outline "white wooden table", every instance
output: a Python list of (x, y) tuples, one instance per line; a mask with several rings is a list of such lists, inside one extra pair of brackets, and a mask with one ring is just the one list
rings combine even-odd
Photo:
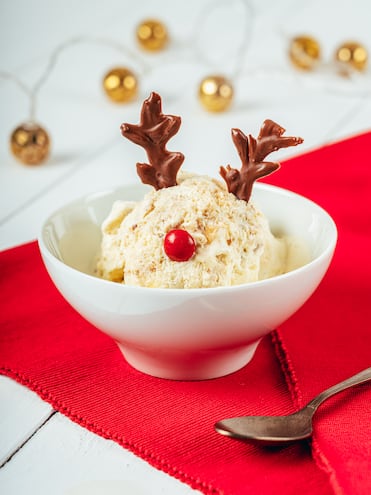
[[(11, 71), (29, 85), (39, 78), (56, 46), (77, 36), (110, 40), (136, 50), (133, 33), (137, 23), (145, 17), (155, 16), (165, 21), (173, 37), (173, 44), (166, 54), (145, 57), (152, 70), (141, 80), (140, 99), (132, 104), (121, 106), (110, 103), (103, 94), (101, 80), (105, 72), (115, 65), (132, 65), (126, 55), (106, 45), (90, 42), (79, 44), (63, 51), (39, 96), (36, 119), (46, 127), (52, 138), (52, 155), (47, 163), (38, 167), (27, 167), (17, 162), (7, 149), (10, 132), (27, 117), (27, 100), (13, 83), (0, 79), (0, 250), (35, 239), (46, 216), (52, 210), (86, 193), (116, 185), (137, 182), (135, 162), (144, 158), (140, 149), (122, 139), (118, 129), (122, 121), (138, 122), (141, 101), (154, 89), (163, 95), (164, 112), (181, 115), (183, 122), (180, 132), (173, 140), (173, 149), (182, 150), (187, 157), (183, 168), (217, 176), (219, 166), (237, 160), (229, 135), (230, 127), (240, 127), (246, 132), (256, 133), (264, 118), (276, 120), (292, 134), (304, 137), (303, 151), (371, 128), (371, 70), (355, 80), (347, 81), (336, 75), (334, 69), (303, 75), (291, 68), (287, 58), (287, 45), (291, 36), (306, 33), (314, 35), (321, 42), (325, 61), (330, 62), (337, 44), (354, 38), (371, 49), (371, 4), (368, 0), (260, 1), (251, 2), (254, 11), (248, 49), (238, 61), (244, 68), (236, 82), (236, 105), (227, 113), (212, 116), (201, 109), (196, 97), (198, 82), (208, 73), (233, 71), (233, 51), (224, 53), (221, 59), (213, 51), (218, 35), (237, 44), (243, 24), (237, 3), (230, 2), (229, 11), (222, 11), (225, 26), (220, 24), (221, 10), (214, 10), (208, 23), (204, 24), (205, 34), (200, 40), (210, 63), (199, 58), (195, 50), (183, 58), (176, 55), (188, 44), (193, 46), (195, 23), (208, 2), (193, 0), (185, 2), (108, 0), (104, 2), (27, 0), (2, 0), (0, 6), (0, 70)], [(43, 402), (37, 395), (6, 377), (0, 377), (0, 492), (9, 495), (32, 494), (154, 494), (192, 494), (194, 490), (154, 468), (121, 447), (78, 426)], [(279, 157), (291, 156), (296, 150), (284, 150)]]

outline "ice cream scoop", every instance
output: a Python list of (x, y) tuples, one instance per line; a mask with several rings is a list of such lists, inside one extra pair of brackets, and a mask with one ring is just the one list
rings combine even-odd
[(285, 129), (268, 119), (264, 122), (257, 139), (246, 135), (238, 129), (232, 129), (232, 138), (242, 162), (241, 170), (229, 167), (221, 167), (220, 172), (224, 182), (209, 177), (186, 173), (178, 173), (184, 159), (183, 153), (168, 151), (165, 144), (180, 128), (180, 117), (162, 114), (160, 95), (153, 93), (143, 104), (140, 124), (122, 124), (121, 129), (123, 135), (146, 150), (149, 163), (137, 163), (137, 171), (141, 181), (154, 187), (139, 203), (117, 201), (102, 227), (102, 244), (97, 269), (98, 275), (106, 279), (131, 285), (155, 288), (204, 288), (237, 285), (267, 278), (284, 273), (288, 268), (289, 245), (287, 239), (275, 237), (271, 232), (267, 219), (250, 199), (253, 184), (256, 179), (271, 173), (279, 167), (278, 163), (265, 161), (266, 155), (280, 148), (302, 143), (301, 138), (283, 136)]
[[(267, 220), (260, 210), (251, 202), (241, 201), (228, 191), (223, 183), (205, 176), (183, 175), (176, 186), (149, 192), (139, 203), (116, 202), (110, 214), (102, 226), (103, 236), (101, 253), (98, 265), (100, 275), (107, 279), (145, 287), (180, 288), (198, 288), (236, 285), (269, 277), (283, 273), (286, 269), (287, 245), (285, 238), (275, 238), (271, 232)], [(175, 231), (185, 232), (194, 241), (194, 254), (182, 262), (171, 259), (166, 251), (166, 235)]]

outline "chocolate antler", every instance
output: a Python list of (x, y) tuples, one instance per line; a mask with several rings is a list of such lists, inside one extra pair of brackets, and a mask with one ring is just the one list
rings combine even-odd
[(153, 186), (156, 190), (177, 185), (176, 179), (177, 173), (184, 160), (184, 154), (177, 152), (171, 152), (166, 149), (166, 142), (178, 132), (181, 122), (180, 117), (171, 115), (163, 115), (161, 105), (161, 97), (153, 91), (150, 96), (143, 104), (141, 114), (141, 120), (139, 125), (127, 124), (125, 123), (121, 125), (121, 131), (123, 136), (144, 148), (148, 156), (149, 164), (143, 163), (137, 163), (137, 172), (142, 182)]
[(263, 161), (266, 156), (272, 152), (285, 147), (295, 146), (303, 142), (303, 139), (299, 137), (283, 137), (285, 130), (280, 126), (271, 120), (265, 120), (261, 128), (258, 138), (256, 139), (250, 135), (246, 136), (240, 129), (232, 129), (232, 138), (239, 155), (242, 162), (241, 170), (233, 169), (229, 165), (225, 168), (220, 166), (220, 173), (227, 184), (228, 190), (234, 194), (238, 198), (248, 201), (251, 195), (253, 185), (255, 180), (262, 177), (270, 174), (279, 168), (279, 163)]

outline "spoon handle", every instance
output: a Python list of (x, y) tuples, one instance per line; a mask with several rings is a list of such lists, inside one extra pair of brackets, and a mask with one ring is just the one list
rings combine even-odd
[(371, 380), (371, 368), (368, 368), (351, 377), (329, 388), (321, 393), (308, 403), (306, 407), (316, 410), (319, 405), (327, 399), (336, 394), (346, 389), (355, 385), (363, 383)]

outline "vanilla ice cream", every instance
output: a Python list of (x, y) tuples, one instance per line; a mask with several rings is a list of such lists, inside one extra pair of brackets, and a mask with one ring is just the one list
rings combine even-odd
[(137, 163), (137, 172), (143, 183), (152, 185), (155, 189), (138, 202), (117, 201), (113, 206), (112, 210), (102, 227), (103, 236), (97, 270), (98, 275), (106, 279), (130, 285), (154, 288), (205, 288), (236, 285), (272, 277), (294, 268), (292, 250), (293, 243), (287, 239), (277, 238), (271, 233), (267, 219), (250, 200), (253, 185), (256, 180), (278, 169), (280, 164), (266, 160), (267, 155), (281, 148), (298, 145), (302, 142), (301, 138), (284, 136), (285, 129), (271, 120), (265, 120), (256, 139), (250, 135), (246, 135), (239, 129), (232, 129), (231, 135), (242, 164), (240, 170), (230, 166), (220, 167), (220, 174), (226, 183), (204, 176), (178, 173), (184, 159), (184, 154), (166, 149), (167, 142), (179, 129), (181, 122), (180, 116), (162, 114), (161, 96), (153, 92), (143, 104), (139, 124), (121, 124), (121, 131), (123, 136), (145, 149), (149, 163)]
[[(271, 232), (266, 218), (253, 203), (241, 200), (227, 190), (225, 184), (210, 177), (186, 174), (179, 174), (178, 185), (150, 192), (139, 202), (116, 201), (102, 227), (103, 236), (100, 256), (97, 267), (99, 275), (106, 279), (131, 285), (159, 288), (200, 288), (235, 285), (271, 277), (286, 272), (288, 244), (284, 238), (275, 238)], [(183, 262), (173, 261), (166, 255), (164, 248), (164, 238), (171, 229), (182, 229), (188, 232), (194, 240), (196, 248), (193, 258)]]

